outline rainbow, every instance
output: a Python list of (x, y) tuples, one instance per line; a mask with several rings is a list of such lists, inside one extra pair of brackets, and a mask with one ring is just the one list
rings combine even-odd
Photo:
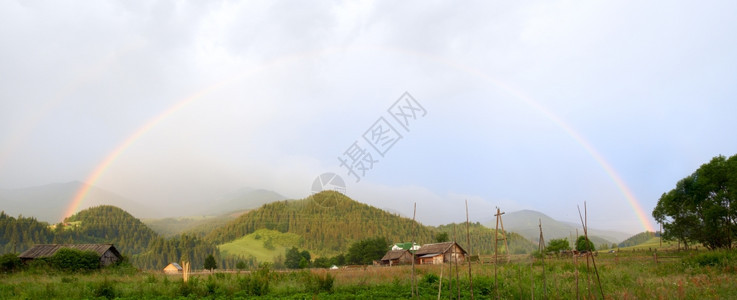
[[(374, 51), (387, 51), (407, 54), (429, 60), (461, 70), (484, 79), (501, 88), (519, 100), (541, 113), (562, 129), (588, 152), (595, 161), (599, 164), (621, 192), (634, 211), (639, 221), (647, 231), (655, 231), (653, 224), (649, 220), (646, 213), (633, 193), (615, 170), (594, 147), (577, 131), (553, 112), (543, 106), (522, 92), (471, 67), (428, 54), (402, 49), (382, 47), (363, 47), (359, 49)], [(91, 188), (99, 179), (113, 162), (128, 148), (140, 138), (165, 119), (190, 103), (205, 96), (210, 93), (238, 80), (246, 76), (280, 63), (291, 61), (297, 61), (309, 57), (319, 56), (345, 50), (332, 48), (326, 50), (295, 55), (277, 59), (262, 65), (258, 68), (211, 85), (180, 101), (153, 118), (135, 131), (111, 152), (104, 159), (85, 180), (86, 184), (77, 192), (64, 213), (64, 217), (70, 216), (78, 210)]]

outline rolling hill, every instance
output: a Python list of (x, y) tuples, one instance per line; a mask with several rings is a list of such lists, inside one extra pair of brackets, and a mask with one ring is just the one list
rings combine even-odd
[[(540, 212), (529, 210), (523, 210), (504, 214), (503, 221), (505, 230), (517, 233), (532, 241), (538, 242), (540, 233), (538, 225), (538, 220), (542, 220), (542, 227), (545, 240), (566, 238), (570, 241), (572, 236), (574, 240), (577, 228), (580, 235), (584, 235), (580, 225), (558, 221)], [(631, 236), (630, 234), (612, 231), (607, 231), (590, 228), (588, 233), (591, 241), (596, 245), (618, 243)], [(487, 226), (495, 228), (495, 221), (490, 221)]]
[[(15, 216), (19, 215), (32, 216), (41, 221), (56, 223), (61, 221), (64, 213), (79, 190), (88, 184), (76, 181), (64, 183), (57, 183), (18, 189), (0, 189), (0, 205), (6, 214)], [(157, 211), (151, 209), (141, 204), (100, 188), (92, 186), (79, 210), (102, 205), (112, 205), (123, 209), (139, 217), (153, 217), (159, 215)]]
[(384, 237), (392, 241), (407, 241), (412, 239), (413, 226), (417, 243), (427, 243), (433, 241), (434, 231), (428, 227), (422, 225), (407, 218), (400, 217), (374, 207), (353, 200), (340, 193), (329, 191), (324, 191), (308, 198), (299, 200), (287, 200), (270, 203), (244, 214), (222, 227), (215, 230), (206, 236), (206, 240), (219, 244), (224, 244), (243, 237), (260, 229), (267, 229), (274, 230), (284, 233), (293, 233), (303, 238), (302, 247), (320, 255), (332, 255), (346, 251), (351, 244), (362, 239), (374, 237)]
[[(218, 244), (223, 253), (245, 256), (250, 255), (268, 259), (270, 255), (281, 253), (266, 250), (263, 245), (264, 241), (257, 241), (253, 235), (266, 229), (273, 234), (286, 234), (293, 237), (289, 243), (273, 242), (276, 247), (285, 247), (297, 246), (308, 250), (318, 256), (327, 256), (345, 252), (352, 243), (364, 239), (376, 237), (384, 237), (393, 242), (404, 242), (412, 240), (413, 234), (417, 243), (421, 244), (433, 242), (437, 233), (446, 232), (452, 240), (452, 225), (444, 225), (436, 227), (422, 225), (409, 219), (353, 200), (340, 193), (329, 191), (324, 191), (306, 199), (281, 201), (268, 204), (244, 214), (222, 227), (208, 234), (204, 239)], [(471, 224), (470, 233), (474, 253), (493, 254), (493, 230), (483, 226), (479, 223)], [(508, 233), (511, 253), (529, 253), (536, 247), (528, 240), (517, 234)], [(457, 240), (463, 247), (467, 247), (465, 232), (465, 224), (459, 224), (458, 229), (465, 233), (459, 235)], [(295, 237), (299, 237), (299, 243), (295, 245)]]

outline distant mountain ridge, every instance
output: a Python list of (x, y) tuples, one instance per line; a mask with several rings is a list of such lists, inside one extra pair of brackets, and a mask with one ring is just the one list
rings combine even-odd
[(219, 201), (209, 210), (209, 214), (218, 215), (231, 212), (240, 211), (258, 208), (265, 204), (273, 202), (287, 199), (286, 197), (274, 191), (262, 189), (243, 188), (226, 195)]
[[(41, 221), (52, 223), (57, 223), (61, 221), (65, 212), (71, 204), (78, 191), (89, 184), (77, 181), (63, 183), (56, 183), (17, 189), (0, 189), (0, 207), (9, 215), (15, 216), (19, 215), (32, 216)], [(158, 212), (146, 206), (111, 192), (95, 186), (91, 186), (83, 202), (78, 209), (83, 210), (87, 208), (103, 205), (112, 205), (123, 209), (138, 217), (145, 217), (156, 216)]]
[[(581, 225), (556, 220), (540, 212), (532, 210), (522, 210), (509, 213), (503, 215), (504, 230), (518, 233), (528, 239), (537, 242), (540, 234), (539, 221), (542, 221), (542, 228), (545, 240), (566, 238), (570, 241), (573, 236), (574, 240), (578, 227), (578, 234), (583, 236), (583, 231)], [(595, 245), (618, 243), (630, 237), (631, 234), (621, 232), (601, 230), (589, 228), (588, 236)], [(487, 226), (494, 228), (496, 225), (495, 221), (489, 221)]]

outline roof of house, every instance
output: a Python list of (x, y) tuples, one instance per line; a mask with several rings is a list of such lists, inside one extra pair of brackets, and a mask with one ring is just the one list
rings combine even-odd
[(441, 253), (430, 253), (432, 254), (427, 254), (419, 256), (419, 258), (424, 258), (433, 257), (443, 254)]
[[(417, 255), (444, 253), (448, 251), (456, 242), (445, 242), (443, 243), (425, 244), (419, 249), (414, 253)], [(458, 246), (463, 254), (467, 253), (459, 244)]]
[(391, 250), (387, 252), (384, 257), (381, 258), (382, 262), (384, 260), (389, 260), (398, 259), (405, 253), (409, 251), (407, 250)]
[[(404, 243), (396, 243), (395, 246), (401, 248), (405, 250), (410, 250), (413, 246), (413, 244), (412, 242), (406, 242)], [(416, 247), (417, 245), (418, 244), (414, 244)]]
[(170, 265), (174, 267), (179, 270), (180, 270), (184, 269), (178, 264), (179, 263), (173, 262), (168, 265)]
[(123, 257), (114, 246), (113, 244), (38, 244), (20, 254), (19, 258), (33, 259), (52, 256), (59, 250), (63, 248), (69, 248), (84, 251), (92, 251), (102, 256), (105, 252), (110, 251), (119, 258)]

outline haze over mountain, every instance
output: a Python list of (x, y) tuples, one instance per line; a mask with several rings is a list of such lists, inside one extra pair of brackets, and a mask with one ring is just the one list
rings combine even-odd
[[(80, 189), (87, 184), (77, 181), (62, 183), (56, 183), (17, 189), (0, 189), (0, 210), (4, 210), (9, 215), (14, 216), (21, 215), (34, 217), (40, 221), (45, 221), (53, 224), (62, 221), (63, 215)], [(78, 209), (82, 210), (90, 207), (102, 205), (112, 205), (123, 209), (139, 218), (160, 216), (160, 212), (156, 209), (126, 198), (115, 193), (93, 186)]]
[[(543, 213), (532, 210), (523, 210), (503, 214), (502, 219), (505, 230), (515, 232), (533, 241), (538, 241), (540, 233), (539, 228), (539, 219), (542, 223), (542, 228), (545, 240), (548, 241), (552, 239), (568, 238), (569, 241), (575, 238), (577, 228), (579, 236), (584, 234), (581, 225), (572, 223), (559, 221), (552, 218)], [(607, 244), (618, 243), (632, 236), (632, 234), (621, 232), (605, 230), (600, 230), (593, 228), (589, 228), (588, 233), (589, 237), (597, 246), (606, 242)], [(495, 219), (485, 223), (491, 228), (496, 227)], [(591, 226), (593, 220), (589, 219), (589, 226)]]
[(226, 195), (218, 202), (213, 204), (209, 209), (210, 214), (220, 214), (250, 209), (254, 209), (268, 203), (287, 199), (288, 198), (276, 192), (264, 189), (242, 188)]

